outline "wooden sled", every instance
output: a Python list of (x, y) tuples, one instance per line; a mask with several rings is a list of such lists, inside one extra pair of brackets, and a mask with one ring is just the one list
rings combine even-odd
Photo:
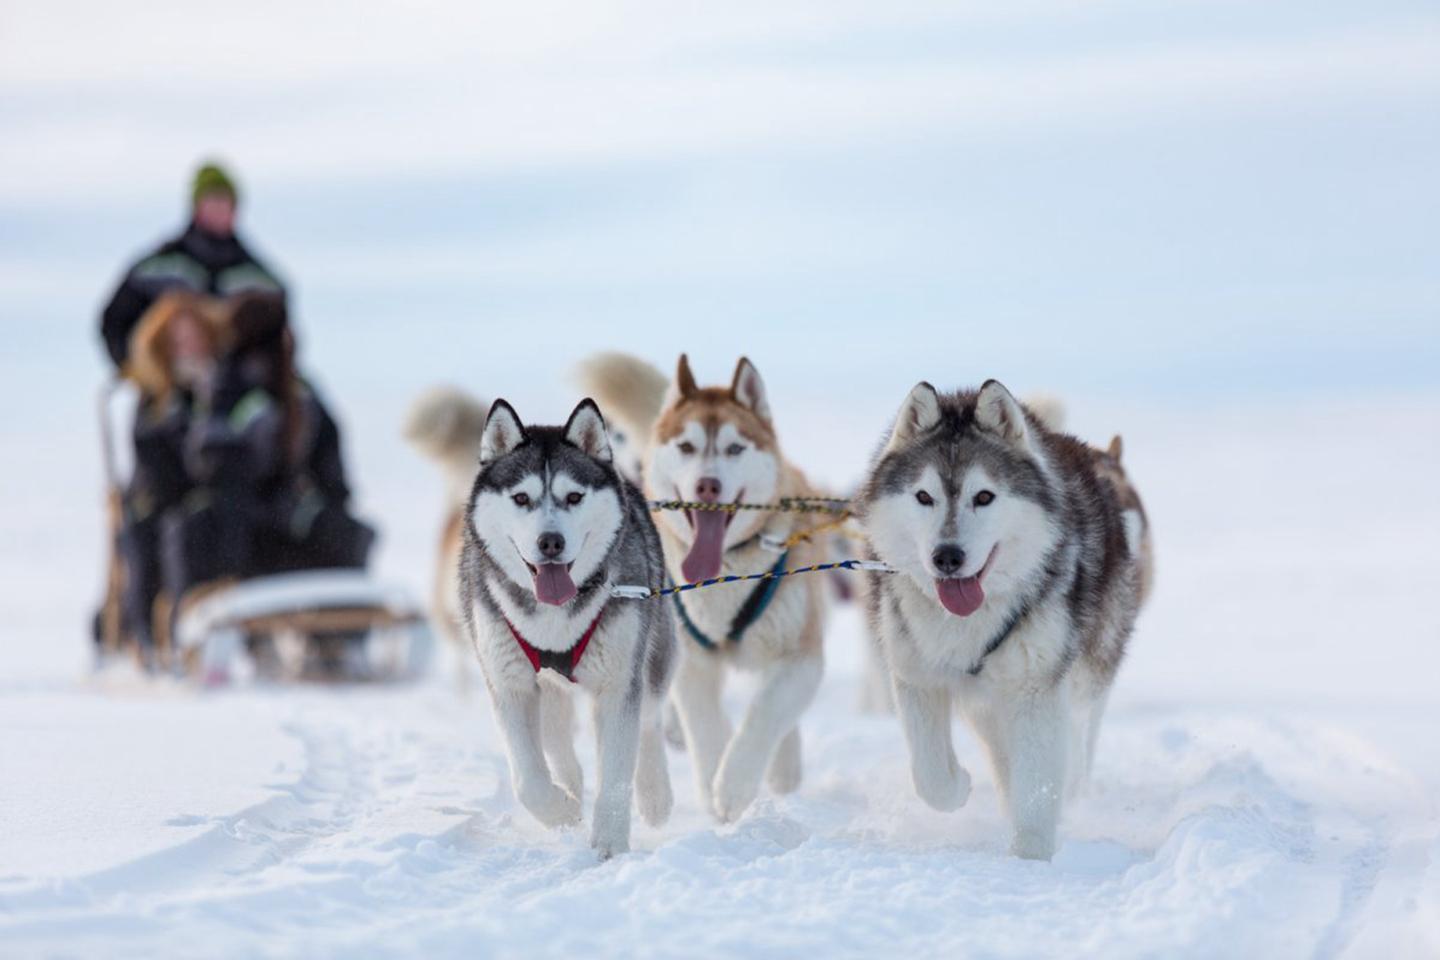
[(376, 581), (363, 572), (351, 570), (318, 570), (259, 577), (194, 591), (183, 600), (175, 622), (174, 645), (186, 673), (209, 685), (254, 679), (284, 682), (392, 682), (412, 679), (425, 671), (433, 645), (426, 615), (405, 589)]

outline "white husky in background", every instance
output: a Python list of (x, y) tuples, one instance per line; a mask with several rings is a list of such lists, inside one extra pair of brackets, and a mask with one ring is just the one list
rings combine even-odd
[[(789, 792), (799, 785), (802, 770), (799, 719), (813, 698), (823, 673), (822, 642), (825, 596), (819, 577), (714, 587), (679, 594), (673, 604), (679, 627), (680, 663), (673, 695), (693, 761), (700, 801), (724, 822), (738, 818), (756, 797), (762, 775), (776, 792)], [(665, 388), (665, 378), (646, 363), (622, 354), (604, 354), (588, 360), (581, 377), (612, 416), (648, 437), (643, 459), (644, 488), (651, 499), (713, 503), (760, 502), (819, 494), (781, 454), (763, 381), (749, 360), (740, 359), (729, 386), (700, 388), (682, 355), (674, 380)], [(823, 559), (824, 543), (798, 542), (786, 554), (774, 545), (818, 522), (810, 515), (695, 510), (661, 512), (658, 524), (671, 577), (682, 584), (726, 574), (750, 574), (784, 566), (801, 566)], [(720, 702), (724, 679), (732, 669), (759, 674), (759, 689), (734, 732)]]
[(868, 594), (871, 616), (892, 673), (896, 703), (911, 756), (913, 782), (919, 796), (937, 810), (957, 810), (969, 796), (970, 779), (952, 750), (950, 726), (952, 697), (988, 750), (998, 789), (1013, 825), (1012, 852), (1023, 857), (1048, 858), (1053, 854), (1063, 795), (1088, 772), (1106, 700), (1133, 626), (1140, 599), (1141, 570), (1116, 483), (1099, 476), (1095, 450), (1074, 438), (1049, 430), (994, 380), (977, 391), (943, 395), (925, 382), (912, 389), (867, 480), (859, 504), (874, 553), (898, 572), (872, 574)]
[(464, 630), (458, 590), (464, 512), (479, 465), (480, 444), (489, 404), (459, 388), (444, 386), (430, 389), (413, 402), (402, 431), (408, 442), (442, 469), (445, 480), (444, 512), (436, 557), (430, 616), (437, 632), (446, 639), (460, 691), (468, 695), (476, 663)]

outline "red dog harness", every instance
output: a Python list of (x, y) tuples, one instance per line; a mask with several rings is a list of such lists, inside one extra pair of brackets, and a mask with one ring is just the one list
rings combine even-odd
[(521, 650), (529, 661), (537, 674), (543, 668), (549, 668), (560, 674), (571, 682), (575, 682), (573, 674), (597, 628), (608, 604), (603, 604), (594, 619), (582, 635), (570, 649), (563, 651), (538, 650), (528, 643), (511, 622), (506, 617), (505, 622)]

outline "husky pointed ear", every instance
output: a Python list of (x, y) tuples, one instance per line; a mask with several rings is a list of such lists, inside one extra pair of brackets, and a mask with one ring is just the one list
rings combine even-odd
[(592, 399), (586, 398), (579, 403), (570, 416), (564, 428), (564, 437), (566, 441), (593, 458), (606, 462), (612, 462), (613, 455), (605, 423), (597, 405)]
[(738, 360), (733, 377), (730, 391), (733, 398), (768, 423), (771, 419), (765, 387), (756, 367), (748, 358), (743, 357)]
[(1121, 462), (1123, 451), (1123, 442), (1120, 434), (1116, 434), (1112, 438), (1108, 446), (1107, 451), (1108, 456), (1116, 462), (1117, 464)]
[(669, 385), (662, 405), (662, 409), (670, 407), (696, 394), (699, 389), (692, 372), (686, 354), (680, 355), (675, 376)]
[(504, 399), (497, 399), (491, 407), (483, 430), (480, 451), (480, 463), (487, 464), (506, 455), (527, 439), (524, 428), (513, 408)]
[(975, 418), (980, 428), (998, 436), (1006, 441), (1019, 444), (1024, 442), (1027, 436), (1027, 425), (1024, 410), (1005, 386), (998, 381), (990, 379), (982, 387), (977, 398)]
[(938, 424), (941, 417), (939, 398), (936, 390), (930, 383), (922, 381), (911, 390), (898, 413), (885, 449), (886, 453), (899, 447)]

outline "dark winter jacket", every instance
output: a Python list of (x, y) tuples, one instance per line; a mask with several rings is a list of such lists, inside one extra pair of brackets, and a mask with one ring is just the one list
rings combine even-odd
[[(242, 366), (222, 367), (220, 383), (193, 406), (185, 453), (186, 473), (194, 485), (165, 528), (162, 549), (167, 590), (178, 596), (197, 584), (228, 577), (251, 577), (322, 568), (364, 568), (376, 538), (374, 530), (351, 515), (344, 504), (349, 495), (341, 465), (338, 430), (320, 400), (302, 384), (296, 384), (289, 403), (256, 385), (237, 395), (224, 376)], [(291, 420), (298, 420), (299, 432), (291, 430)]]
[(221, 491), (229, 498), (247, 500), (264, 515), (302, 536), (312, 514), (322, 506), (344, 507), (351, 497), (342, 462), (338, 427), (319, 397), (303, 383), (299, 388), (299, 434), (294, 451), (288, 446), (284, 404), (260, 386), (230, 393), (223, 377), (215, 392), (215, 407), (192, 425), (187, 455), (188, 473), (197, 484)]
[(146, 310), (165, 291), (177, 288), (218, 296), (229, 296), (246, 292), (264, 292), (284, 297), (285, 289), (275, 274), (253, 257), (237, 237), (219, 237), (201, 230), (192, 224), (178, 237), (162, 245), (131, 268), (102, 313), (101, 333), (109, 354), (118, 368), (124, 364), (129, 348), (130, 334)]
[(186, 442), (191, 421), (192, 401), (190, 394), (176, 390), (166, 403), (154, 398), (143, 398), (134, 423), (134, 472), (128, 495), (131, 519), (138, 521), (163, 512), (181, 501), (194, 485), (185, 463)]

